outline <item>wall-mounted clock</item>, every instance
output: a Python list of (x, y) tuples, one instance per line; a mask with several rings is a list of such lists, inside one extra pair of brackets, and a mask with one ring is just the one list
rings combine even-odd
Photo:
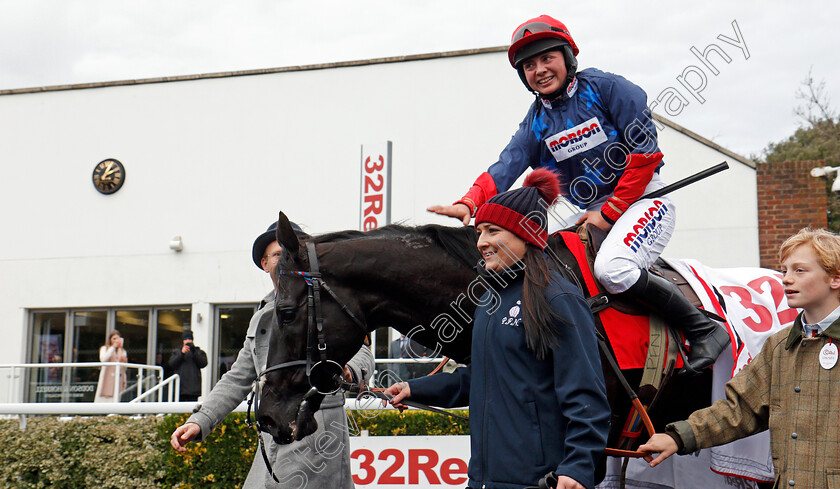
[(125, 169), (122, 163), (115, 159), (106, 159), (97, 164), (93, 170), (92, 181), (95, 188), (102, 194), (111, 194), (117, 192), (121, 187), (125, 180)]

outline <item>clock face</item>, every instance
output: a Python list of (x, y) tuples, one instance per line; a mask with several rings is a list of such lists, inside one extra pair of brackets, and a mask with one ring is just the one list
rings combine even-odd
[(125, 179), (125, 169), (122, 163), (115, 159), (106, 159), (96, 165), (93, 171), (92, 178), (93, 184), (98, 191), (103, 194), (112, 194), (119, 190), (123, 184)]

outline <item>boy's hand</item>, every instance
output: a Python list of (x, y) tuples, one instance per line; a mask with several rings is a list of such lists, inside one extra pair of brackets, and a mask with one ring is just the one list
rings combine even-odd
[(456, 204), (454, 205), (443, 206), (437, 205), (431, 206), (427, 208), (427, 211), (446, 216), (453, 217), (460, 219), (466, 227), (469, 225), (471, 218), (471, 212), (468, 206), (464, 204)]
[[(654, 467), (678, 451), (678, 446), (675, 440), (670, 435), (660, 433), (654, 435), (644, 444), (639, 447), (639, 451), (648, 452), (643, 458), (650, 463), (650, 467)], [(655, 458), (650, 454), (659, 452), (659, 455)]]

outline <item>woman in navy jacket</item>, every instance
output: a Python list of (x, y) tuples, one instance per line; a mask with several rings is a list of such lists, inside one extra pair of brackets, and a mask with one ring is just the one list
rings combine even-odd
[(472, 343), (472, 363), (449, 374), (441, 374), (394, 384), (388, 390), (394, 397), (391, 402), (399, 408), (404, 398), (442, 407), (470, 406), (471, 455), (468, 473), (470, 488), (518, 489), (535, 484), (551, 470), (558, 475), (557, 488), (593, 488), (595, 468), (605, 448), (610, 415), (592, 315), (579, 290), (553, 270), (549, 257), (543, 251), (547, 240), (545, 202), (551, 203), (560, 191), (556, 174), (546, 169), (537, 169), (528, 176), (522, 188), (496, 195), (478, 209), (475, 226), (479, 234), (478, 247), (483, 257), (481, 278), (488, 289), (476, 309)]

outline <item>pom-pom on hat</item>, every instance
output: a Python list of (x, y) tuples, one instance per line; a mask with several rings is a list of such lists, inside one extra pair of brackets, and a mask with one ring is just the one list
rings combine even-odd
[(476, 214), (475, 225), (487, 222), (503, 227), (527, 242), (544, 249), (547, 243), (547, 209), (554, 201), (560, 193), (560, 184), (558, 176), (550, 170), (543, 168), (537, 168), (526, 177), (522, 187), (495, 195), (479, 208)]

